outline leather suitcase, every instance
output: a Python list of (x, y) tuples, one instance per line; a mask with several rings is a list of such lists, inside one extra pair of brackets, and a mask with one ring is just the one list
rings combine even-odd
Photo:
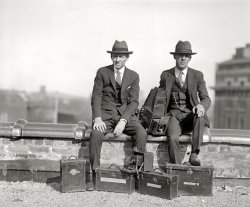
[(86, 165), (86, 160), (84, 159), (77, 159), (77, 157), (73, 156), (72, 156), (67, 159), (64, 159), (60, 160), (60, 165), (61, 185), (61, 192), (72, 192), (85, 191), (86, 189), (86, 179), (85, 175), (86, 171), (85, 169)]
[(199, 196), (212, 196), (213, 180), (213, 172), (214, 168), (212, 164), (211, 163), (207, 163), (202, 166), (181, 165), (168, 163), (167, 165), (166, 163), (166, 172), (169, 174), (178, 175), (179, 177), (178, 185), (179, 193), (180, 195)]
[[(177, 197), (178, 189), (178, 176), (176, 175), (172, 175), (164, 173), (161, 169), (157, 168), (150, 172), (143, 172), (139, 174), (139, 193), (144, 194), (155, 196), (166, 199), (173, 199)], [(156, 172), (158, 170), (161, 172)]]
[(130, 194), (134, 192), (135, 190), (135, 172), (125, 168), (121, 169), (118, 165), (112, 164), (107, 168), (100, 167), (95, 170), (96, 173), (95, 178), (95, 189), (101, 191), (106, 191), (122, 193), (126, 193)]

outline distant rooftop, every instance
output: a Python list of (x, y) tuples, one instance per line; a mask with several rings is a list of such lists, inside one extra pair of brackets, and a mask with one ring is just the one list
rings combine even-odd
[(224, 61), (224, 62), (219, 63), (219, 65), (225, 65), (242, 64), (246, 64), (250, 63), (250, 45), (248, 42), (245, 47), (237, 48), (236, 49), (236, 53), (237, 54), (233, 55), (232, 59)]
[(250, 44), (248, 44), (250, 43), (246, 44), (246, 47), (240, 48), (236, 48), (236, 53), (233, 57), (233, 59), (244, 58), (250, 58)]

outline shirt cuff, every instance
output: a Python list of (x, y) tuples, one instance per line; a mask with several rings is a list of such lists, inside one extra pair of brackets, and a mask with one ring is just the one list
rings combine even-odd
[(121, 118), (120, 121), (122, 121), (126, 123), (127, 123), (127, 120), (123, 118)]

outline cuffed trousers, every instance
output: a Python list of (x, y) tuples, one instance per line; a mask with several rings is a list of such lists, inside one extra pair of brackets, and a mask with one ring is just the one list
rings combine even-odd
[(201, 144), (203, 139), (203, 136), (205, 125), (204, 117), (199, 117), (191, 112), (187, 113), (183, 112), (180, 113), (170, 117), (169, 122), (167, 133), (167, 137), (169, 141), (169, 154), (170, 162), (173, 163), (180, 164), (182, 163), (182, 159), (180, 155), (180, 150), (179, 139), (183, 132), (192, 132), (192, 153), (199, 153)]

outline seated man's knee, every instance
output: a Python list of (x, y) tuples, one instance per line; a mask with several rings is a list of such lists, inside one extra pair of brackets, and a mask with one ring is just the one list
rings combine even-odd
[(195, 120), (196, 122), (205, 123), (205, 121), (204, 116), (198, 117), (199, 116), (195, 116)]
[(146, 137), (147, 133), (145, 129), (140, 123), (136, 122), (135, 123), (135, 130), (136, 134), (137, 134), (145, 135)]
[(92, 130), (90, 137), (91, 141), (95, 141), (96, 139), (96, 141), (101, 140), (102, 140), (102, 139), (104, 136), (103, 132), (101, 132), (97, 130)]
[(170, 143), (171, 142), (179, 142), (180, 135), (174, 134), (168, 134), (167, 137)]

